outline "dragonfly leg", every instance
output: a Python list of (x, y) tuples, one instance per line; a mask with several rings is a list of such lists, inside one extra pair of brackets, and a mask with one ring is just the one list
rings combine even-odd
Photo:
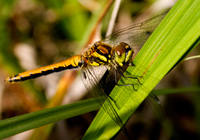
[[(120, 70), (116, 70), (118, 71), (115, 71), (115, 81), (117, 86), (132, 86), (134, 91), (138, 91), (137, 90), (135, 87), (135, 85), (141, 85), (141, 82), (140, 82), (138, 77), (139, 77), (141, 76), (136, 77), (128, 77), (123, 74)], [(119, 73), (122, 77), (127, 78), (136, 79), (137, 80), (139, 84), (126, 84), (122, 85), (118, 84), (117, 76), (117, 72), (119, 72)]]
[(129, 86), (133, 87), (133, 90), (136, 91), (138, 90), (136, 89), (134, 84), (127, 84), (121, 85), (117, 84), (117, 86)]
[[(136, 79), (141, 86), (142, 83), (140, 82), (140, 78), (142, 78), (142, 76), (125, 76), (123, 73), (120, 69), (117, 69), (117, 70), (121, 76), (125, 78)], [(132, 62), (131, 65), (131, 66), (135, 66)], [(130, 75), (131, 75), (128, 71), (127, 73)]]
[(142, 76), (138, 76), (136, 77), (132, 76), (134, 77), (125, 76), (122, 72), (122, 76), (125, 78), (136, 79), (140, 85), (143, 83), (140, 82), (140, 78), (142, 78)]

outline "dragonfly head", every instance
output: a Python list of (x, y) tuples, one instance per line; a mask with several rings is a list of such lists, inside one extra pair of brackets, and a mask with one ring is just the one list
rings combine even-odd
[(134, 52), (132, 48), (126, 43), (125, 42), (121, 42), (120, 44), (115, 47), (115, 53), (114, 51), (115, 55), (115, 60), (121, 67), (126, 64), (126, 65), (130, 63), (131, 63), (133, 54)]

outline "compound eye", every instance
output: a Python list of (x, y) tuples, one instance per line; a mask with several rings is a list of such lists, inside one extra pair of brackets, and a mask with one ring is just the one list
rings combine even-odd
[(120, 43), (117, 47), (116, 45), (115, 51), (118, 56), (122, 56), (125, 52), (125, 47)]

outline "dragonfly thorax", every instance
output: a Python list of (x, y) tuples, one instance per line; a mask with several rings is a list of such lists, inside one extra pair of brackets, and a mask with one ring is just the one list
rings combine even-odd
[(116, 67), (123, 67), (128, 65), (131, 63), (133, 54), (134, 52), (133, 50), (127, 43), (123, 42), (120, 43), (116, 46), (112, 47), (109, 45), (100, 41), (95, 43), (94, 44), (88, 51), (86, 51), (83, 57), (85, 58), (85, 64), (88, 65), (94, 66), (107, 65), (113, 65)]
[(94, 43), (94, 44), (84, 55), (85, 60), (87, 64), (87, 65), (96, 66), (105, 65), (109, 65), (111, 62), (113, 58), (113, 48), (107, 44), (103, 43), (99, 41), (99, 42)]

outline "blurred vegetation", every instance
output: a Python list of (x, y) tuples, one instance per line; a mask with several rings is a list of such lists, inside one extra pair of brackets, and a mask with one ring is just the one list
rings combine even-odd
[[(60, 61), (81, 52), (81, 48), (88, 45), (101, 38), (99, 34), (105, 34), (106, 29), (100, 30), (98, 20), (108, 1), (94, 0), (48, 0), (44, 1), (32, 0), (2, 0), (0, 3), (0, 83), (0, 104), (1, 120), (16, 116), (67, 103), (65, 101), (67, 97), (66, 93), (70, 90), (71, 85), (76, 77), (77, 73), (68, 73), (62, 72), (16, 84), (7, 84), (2, 81), (7, 77), (21, 72)], [(147, 138), (162, 139), (200, 139), (200, 105), (199, 101), (200, 73), (200, 63), (199, 59), (193, 59), (181, 63), (166, 76), (158, 86), (156, 92), (160, 94), (159, 98), (164, 109), (166, 120), (161, 124), (157, 122), (153, 122), (138, 118), (131, 118), (127, 126), (130, 132), (133, 133), (135, 139)], [(95, 111), (90, 113), (68, 119), (64, 121), (53, 124), (49, 127), (36, 130), (33, 134), (26, 134), (29, 139), (36, 139), (45, 133), (42, 139), (66, 139), (64, 138), (74, 139), (81, 138), (84, 134), (96, 113)], [(150, 17), (157, 12), (152, 6), (156, 2), (152, 0), (138, 0), (134, 1), (128, 0), (122, 2), (116, 22), (115, 30), (133, 23), (133, 20), (137, 18), (141, 13), (148, 13)], [(107, 27), (112, 7), (106, 13), (106, 17), (103, 17), (103, 27)], [(199, 55), (200, 50), (197, 46), (196, 49), (191, 51), (190, 56)], [(96, 35), (91, 37), (92, 32), (95, 28)], [(118, 139), (122, 139), (123, 134), (119, 134)], [(71, 98), (70, 101), (79, 100)]]

